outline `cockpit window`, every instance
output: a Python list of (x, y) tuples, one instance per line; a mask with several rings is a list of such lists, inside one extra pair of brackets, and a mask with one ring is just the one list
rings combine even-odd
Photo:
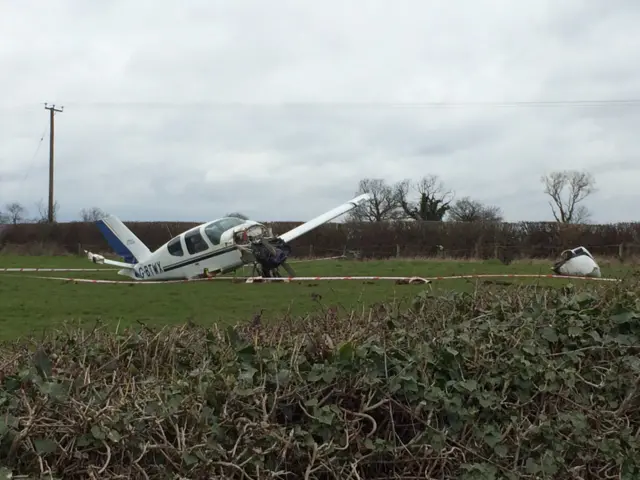
[(182, 246), (180, 237), (176, 237), (167, 244), (167, 249), (170, 254), (174, 256), (183, 256), (184, 254)]
[(184, 235), (185, 244), (186, 244), (188, 252), (192, 255), (205, 251), (209, 248), (204, 239), (198, 230), (194, 230)]
[(222, 234), (226, 231), (241, 224), (245, 223), (245, 220), (239, 218), (231, 217), (226, 217), (214, 221), (205, 226), (204, 231), (207, 236), (213, 245), (218, 245), (220, 242)]

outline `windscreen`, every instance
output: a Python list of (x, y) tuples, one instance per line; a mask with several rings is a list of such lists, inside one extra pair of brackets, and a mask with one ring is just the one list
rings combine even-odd
[(205, 226), (204, 230), (206, 235), (209, 239), (214, 245), (219, 245), (221, 237), (224, 232), (232, 228), (240, 225), (246, 222), (241, 219), (234, 217), (226, 217), (214, 221)]

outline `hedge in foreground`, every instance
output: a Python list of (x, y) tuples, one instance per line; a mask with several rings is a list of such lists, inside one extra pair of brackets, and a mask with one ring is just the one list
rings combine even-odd
[(301, 319), (285, 319), (271, 325), (250, 324), (224, 332), (195, 326), (117, 335), (98, 329), (90, 333), (71, 329), (54, 334), (32, 354), (25, 345), (8, 346), (2, 355), (0, 464), (16, 473), (33, 475), (50, 470), (58, 478), (168, 478), (293, 479), (458, 478), (467, 479), (518, 478), (625, 478), (640, 474), (639, 430), (640, 426), (639, 294), (635, 285), (556, 290), (522, 287), (437, 297), (425, 291), (406, 307), (380, 305), (365, 313), (336, 315), (335, 310)]

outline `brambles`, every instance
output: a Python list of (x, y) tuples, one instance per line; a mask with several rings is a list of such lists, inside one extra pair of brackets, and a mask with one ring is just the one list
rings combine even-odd
[(276, 324), (262, 325), (258, 321), (228, 330), (208, 330), (192, 325), (158, 331), (148, 329), (116, 335), (97, 328), (91, 332), (68, 328), (31, 349), (24, 345), (7, 346), (1, 357), (2, 385), (0, 392), (0, 464), (18, 473), (34, 475), (49, 469), (59, 478), (153, 478), (263, 478), (405, 478), (601, 478), (639, 475), (638, 432), (640, 425), (640, 360), (640, 296), (637, 284), (623, 284), (544, 289), (531, 286), (483, 287), (472, 293), (452, 293), (440, 297), (426, 290), (406, 305), (384, 304), (363, 312), (340, 312), (328, 307), (325, 314), (300, 318), (286, 318)]

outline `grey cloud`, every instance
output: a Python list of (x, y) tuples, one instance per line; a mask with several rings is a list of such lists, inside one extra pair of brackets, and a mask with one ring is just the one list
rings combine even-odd
[[(393, 181), (436, 173), (459, 196), (469, 195), (501, 206), (510, 220), (552, 218), (539, 178), (543, 173), (560, 168), (590, 168), (597, 176), (598, 192), (589, 202), (596, 220), (633, 219), (640, 196), (631, 179), (639, 165), (640, 145), (636, 134), (639, 106), (496, 106), (465, 103), (530, 100), (607, 99), (640, 96), (637, 86), (640, 6), (632, 1), (537, 0), (515, 4), (508, 0), (463, 1), (433, 5), (417, 1), (391, 7), (387, 1), (302, 3), (288, 0), (270, 4), (248, 0), (218, 4), (200, 0), (184, 5), (149, 1), (90, 4), (76, 0), (61, 0), (44, 9), (26, 1), (9, 4), (0, 20), (0, 85), (10, 99), (0, 116), (0, 203), (17, 200), (30, 207), (47, 194), (47, 141), (30, 164), (47, 118), (41, 101), (66, 105), (56, 122), (56, 193), (63, 219), (77, 218), (80, 208), (96, 205), (126, 218), (204, 220), (237, 209), (259, 219), (305, 220), (352, 197), (361, 178), (374, 177)], [(451, 107), (420, 106), (420, 102), (461, 102)]]

